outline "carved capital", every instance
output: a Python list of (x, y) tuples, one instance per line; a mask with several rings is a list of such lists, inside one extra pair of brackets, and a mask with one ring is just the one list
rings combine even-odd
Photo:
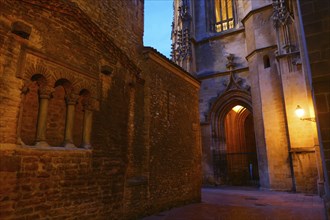
[(67, 105), (75, 105), (77, 102), (79, 96), (78, 95), (71, 92), (72, 93), (68, 93), (65, 98)]
[(93, 111), (97, 109), (98, 107), (98, 102), (95, 100), (88, 98), (90, 99), (87, 99), (83, 100), (82, 105), (83, 105), (83, 109), (86, 110)]
[(46, 86), (40, 86), (38, 91), (39, 95), (40, 98), (43, 99), (49, 99), (54, 91), (54, 88), (44, 85)]
[(145, 83), (145, 80), (139, 77), (139, 78), (136, 79), (137, 83), (138, 83), (142, 85), (146, 84)]
[(21, 93), (25, 95), (29, 92), (29, 87), (25, 85), (25, 87), (24, 85), (21, 89)]

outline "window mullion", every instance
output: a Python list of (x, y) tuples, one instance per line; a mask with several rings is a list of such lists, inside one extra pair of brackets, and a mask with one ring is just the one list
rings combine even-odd
[(229, 28), (229, 23), (228, 8), (228, 0), (224, 0), (226, 5), (225, 4), (226, 14), (226, 30), (230, 29)]
[(233, 0), (231, 6), (232, 13), (232, 17), (234, 21), (234, 14), (235, 16), (234, 11), (234, 6), (235, 2)]
[(220, 0), (219, 3), (220, 4), (219, 6), (220, 18), (220, 22), (219, 20), (220, 23), (221, 31), (223, 31), (223, 24), (222, 9), (222, 0)]

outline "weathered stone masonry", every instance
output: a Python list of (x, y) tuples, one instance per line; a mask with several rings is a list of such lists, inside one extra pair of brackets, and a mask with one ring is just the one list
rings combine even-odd
[[(197, 95), (200, 83), (151, 48), (143, 49), (142, 43), (143, 25), (143, 1), (100, 1), (96, 4), (86, 1), (43, 1), (39, 0), (27, 1), (0, 0), (0, 198), (0, 219), (37, 219), (41, 218), (62, 219), (132, 219), (177, 205), (200, 200), (201, 175)], [(129, 20), (126, 16), (135, 16), (137, 20)]]
[[(327, 50), (329, 42), (327, 11), (329, 7), (329, 1), (267, 0), (258, 1), (252, 0), (216, 0), (179, 0), (174, 2), (174, 16), (172, 34), (173, 49), (172, 60), (201, 80), (201, 89), (199, 93), (199, 101), (203, 156), (202, 155), (203, 173), (203, 184), (211, 184), (258, 185), (264, 189), (316, 193), (323, 196), (324, 188), (323, 169), (321, 165), (320, 152), (324, 146), (324, 168), (327, 160), (328, 120), (328, 102), (327, 77), (328, 73)], [(239, 127), (232, 123), (225, 123), (229, 117), (234, 121), (233, 112), (235, 106), (241, 106), (248, 110), (253, 120), (253, 124), (244, 119)], [(314, 118), (316, 105), (320, 121), (322, 138), (318, 135), (314, 122), (299, 119), (294, 113), (298, 105), (305, 109), (305, 118)], [(309, 75), (308, 58), (303, 48), (305, 39), (309, 50), (313, 80)], [(256, 141), (249, 142), (235, 131), (252, 131), (248, 139)], [(302, 25), (308, 27), (305, 37)], [(191, 37), (187, 40), (182, 33), (183, 31)], [(312, 96), (313, 87), (315, 91), (315, 100)], [(297, 10), (301, 5), (303, 14)], [(184, 51), (189, 48), (189, 57)], [(301, 25), (301, 18), (305, 23)], [(236, 116), (243, 116), (240, 112)]]

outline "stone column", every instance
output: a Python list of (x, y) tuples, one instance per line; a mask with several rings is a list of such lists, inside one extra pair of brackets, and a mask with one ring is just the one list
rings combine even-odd
[(74, 123), (75, 107), (77, 100), (77, 98), (75, 94), (71, 93), (66, 96), (66, 102), (67, 106), (66, 113), (66, 123), (65, 132), (64, 143), (64, 147), (71, 148), (76, 147), (73, 143), (73, 129)]
[(37, 127), (36, 142), (36, 146), (45, 147), (49, 146), (49, 145), (46, 141), (46, 131), (47, 123), (48, 107), (49, 99), (50, 99), (53, 88), (47, 86), (43, 86), (39, 88), (39, 107), (38, 118)]
[(25, 101), (27, 93), (28, 95), (29, 89), (28, 85), (24, 85), (21, 90), (22, 94), (22, 100), (21, 102), (22, 104), (19, 110), (18, 125), (17, 132), (17, 139), (16, 143), (23, 146), (26, 145), (23, 141), (21, 137), (22, 120), (23, 113), (24, 111), (24, 106), (23, 104)]
[(93, 113), (92, 108), (92, 103), (89, 101), (88, 101), (83, 104), (84, 109), (83, 126), (83, 136), (82, 147), (86, 149), (90, 149), (91, 147), (90, 139), (91, 139), (92, 120)]

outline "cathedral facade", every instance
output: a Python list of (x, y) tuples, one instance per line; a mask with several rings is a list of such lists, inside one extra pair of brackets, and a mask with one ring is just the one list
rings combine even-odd
[[(329, 38), (329, 22), (329, 1), (263, 0), (176, 0), (174, 4), (174, 18), (172, 28), (172, 60), (185, 69), (200, 80), (199, 103), (202, 144), (203, 185), (248, 185), (270, 190), (277, 190), (324, 194), (328, 187), (326, 162), (329, 158), (329, 97), (321, 99), (314, 94), (316, 90), (329, 95), (329, 66)], [(310, 62), (320, 62), (324, 66), (311, 67)], [(308, 37), (313, 36), (320, 36), (319, 41)], [(296, 116), (299, 111), (304, 111), (304, 115)], [(320, 25), (311, 29), (316, 23)], [(316, 59), (315, 54), (320, 55)]]

